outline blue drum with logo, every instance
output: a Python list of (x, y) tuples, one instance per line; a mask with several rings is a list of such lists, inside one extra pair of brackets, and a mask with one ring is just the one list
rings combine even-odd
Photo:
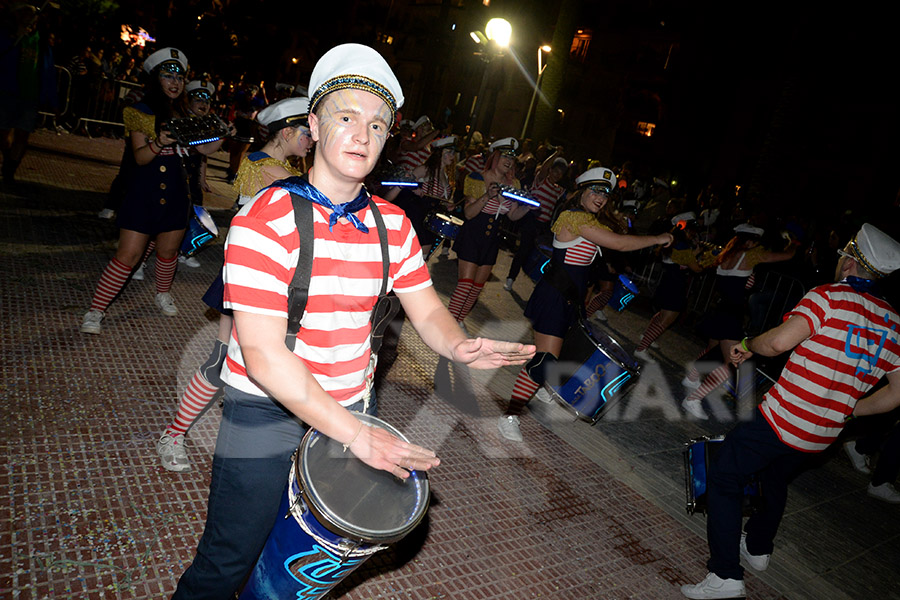
[[(376, 552), (401, 539), (419, 524), (427, 509), (429, 497), (428, 479), (424, 472), (413, 471), (408, 479), (400, 480), (387, 472), (370, 467), (348, 452), (344, 452), (343, 445), (311, 429), (304, 437), (294, 456), (286, 491), (282, 500), (279, 518), (240, 597), (241, 600), (319, 599)], [(366, 425), (380, 427), (407, 441), (400, 432), (380, 419), (361, 413), (353, 414)]]
[(545, 387), (557, 401), (581, 419), (593, 423), (600, 419), (611, 400), (623, 396), (639, 374), (640, 364), (611, 337), (588, 321), (580, 320), (569, 331), (564, 339), (559, 359), (548, 366)]
[(218, 230), (216, 225), (208, 211), (201, 206), (193, 205), (193, 214), (189, 220), (188, 227), (185, 233), (180, 250), (184, 256), (192, 256), (203, 247), (216, 239), (218, 235)]
[(620, 313), (639, 293), (639, 290), (636, 284), (625, 274), (620, 274), (617, 279), (614, 285), (613, 295), (607, 304)]
[[(716, 452), (725, 436), (708, 437), (704, 436), (687, 442), (683, 453), (684, 463), (686, 498), (686, 511), (691, 515), (697, 512), (703, 513), (707, 512), (707, 492), (709, 467)], [(758, 480), (754, 477), (745, 485), (742, 509), (745, 516), (751, 514), (756, 508), (761, 500), (761, 490)]]

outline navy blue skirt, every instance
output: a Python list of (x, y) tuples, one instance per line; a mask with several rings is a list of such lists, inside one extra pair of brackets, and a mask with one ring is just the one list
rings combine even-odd
[(479, 266), (495, 265), (499, 251), (499, 217), (487, 213), (481, 212), (472, 219), (465, 221), (461, 228), (453, 246), (459, 260), (473, 263)]

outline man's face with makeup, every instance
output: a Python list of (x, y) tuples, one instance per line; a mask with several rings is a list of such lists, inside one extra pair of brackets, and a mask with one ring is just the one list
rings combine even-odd
[(376, 95), (362, 90), (347, 89), (333, 92), (324, 97), (314, 113), (310, 115), (310, 128), (314, 142), (318, 143), (316, 155), (317, 166), (325, 167), (335, 176), (361, 182), (374, 167), (386, 141), (391, 123), (391, 114), (387, 104)]

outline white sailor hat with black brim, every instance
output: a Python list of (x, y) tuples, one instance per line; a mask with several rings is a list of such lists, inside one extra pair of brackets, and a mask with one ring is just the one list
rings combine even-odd
[(301, 126), (308, 127), (309, 105), (309, 98), (286, 98), (270, 105), (258, 113), (257, 121), (268, 129), (270, 134), (288, 126)]
[(413, 124), (413, 129), (417, 129), (422, 126), (431, 122), (430, 118), (426, 115), (421, 115)]
[(900, 244), (885, 233), (869, 223), (865, 223), (849, 244), (852, 256), (864, 267), (873, 274), (880, 278), (885, 277), (900, 268)]
[(308, 88), (311, 92), (309, 111), (314, 112), (323, 98), (331, 92), (347, 89), (356, 89), (374, 94), (385, 102), (391, 113), (391, 126), (396, 118), (397, 110), (403, 105), (404, 97), (398, 80), (384, 58), (373, 48), (359, 44), (350, 43), (337, 46), (324, 54), (316, 64), (312, 72)]
[(745, 234), (757, 237), (762, 237), (765, 232), (763, 228), (753, 226), (748, 223), (742, 223), (734, 227), (734, 233)]
[(433, 149), (437, 149), (450, 148), (455, 147), (457, 140), (457, 135), (450, 135), (438, 139), (433, 141), (431, 145)]
[(692, 211), (688, 211), (679, 214), (672, 217), (671, 222), (673, 226), (679, 226), (679, 224), (684, 223), (686, 225), (697, 220), (696, 213)]
[(517, 139), (513, 137), (508, 137), (497, 140), (489, 146), (490, 151), (498, 151), (501, 155), (510, 156), (516, 156), (519, 147), (519, 143)]
[(143, 67), (146, 72), (150, 73), (157, 68), (171, 72), (180, 73), (186, 73), (188, 69), (188, 60), (185, 54), (176, 48), (172, 47), (166, 47), (153, 53), (145, 59)]
[(601, 166), (590, 169), (577, 177), (575, 181), (577, 187), (582, 189), (588, 187), (599, 186), (605, 188), (607, 193), (611, 192), (615, 187), (617, 179), (612, 170)]
[(215, 91), (215, 87), (210, 82), (203, 80), (191, 80), (185, 87), (185, 92), (188, 97), (203, 100), (209, 101), (212, 97)]

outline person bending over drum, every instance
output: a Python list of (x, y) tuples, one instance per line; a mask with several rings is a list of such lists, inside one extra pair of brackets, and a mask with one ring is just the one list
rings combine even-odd
[(448, 309), (460, 324), (470, 313), (491, 273), (499, 252), (499, 228), (500, 216), (504, 214), (512, 221), (518, 221), (530, 211), (530, 205), (505, 198), (501, 194), (500, 186), (504, 185), (519, 188), (519, 183), (515, 178), (515, 156), (519, 142), (514, 138), (510, 137), (496, 141), (490, 146), (491, 154), (483, 173), (469, 173), (464, 182), (464, 213), (466, 220), (461, 228), (454, 245), (458, 258), (458, 283), (450, 298)]
[(543, 276), (535, 287), (526, 307), (525, 315), (533, 324), (536, 355), (518, 374), (507, 410), (499, 419), (498, 428), (504, 437), (513, 441), (522, 441), (519, 418), (523, 408), (543, 383), (549, 363), (559, 357), (564, 337), (569, 329), (581, 316), (591, 264), (604, 247), (625, 252), (657, 245), (669, 246), (675, 238), (669, 233), (651, 236), (635, 236), (614, 233), (615, 217), (609, 204), (609, 197), (616, 184), (616, 177), (610, 169), (598, 167), (588, 170), (576, 179), (577, 191), (569, 202), (572, 207), (562, 211), (551, 228), (554, 234), (552, 259)]
[(700, 273), (703, 269), (697, 259), (698, 248), (697, 243), (697, 220), (694, 212), (685, 212), (672, 217), (673, 233), (675, 241), (670, 248), (662, 252), (662, 276), (654, 295), (653, 301), (658, 310), (653, 316), (643, 334), (640, 343), (632, 355), (643, 361), (656, 362), (647, 352), (651, 345), (667, 328), (671, 326), (686, 307), (690, 273)]
[(753, 270), (757, 264), (790, 260), (796, 252), (797, 242), (792, 242), (788, 250), (779, 252), (769, 251), (760, 244), (765, 230), (748, 224), (738, 224), (734, 230), (736, 235), (731, 239), (716, 259), (715, 288), (720, 298), (714, 309), (705, 315), (698, 325), (698, 331), (708, 339), (708, 345), (696, 360), (712, 361), (717, 365), (702, 381), (698, 367), (694, 365), (682, 381), (683, 386), (691, 391), (682, 403), (682, 407), (692, 417), (703, 420), (708, 418), (701, 401), (730, 377), (732, 368), (727, 361), (729, 349), (744, 337), (744, 318), (747, 308), (747, 296), (754, 283)]
[[(192, 424), (203, 412), (224, 384), (220, 375), (233, 325), (232, 311), (223, 306), (224, 284), (221, 272), (203, 297), (205, 303), (220, 313), (218, 332), (213, 349), (205, 363), (196, 371), (181, 397), (174, 420), (169, 424), (157, 443), (157, 451), (162, 467), (169, 471), (184, 472), (191, 468), (184, 444), (184, 436)], [(275, 181), (300, 174), (293, 169), (288, 161), (292, 156), (305, 157), (313, 145), (308, 124), (308, 98), (288, 98), (261, 110), (257, 117), (260, 124), (268, 128), (269, 137), (263, 148), (244, 157), (238, 172), (237, 183), (243, 199), (247, 193), (251, 196)]]
[[(150, 55), (144, 62), (144, 69), (150, 75), (142, 102), (124, 109), (123, 116), (129, 150), (123, 160), (133, 161), (131, 167), (122, 170), (128, 174), (125, 198), (116, 218), (120, 231), (118, 248), (114, 257), (105, 268), (95, 290), (89, 311), (85, 314), (81, 328), (82, 333), (99, 334), (106, 309), (123, 288), (154, 237), (156, 242), (156, 304), (165, 316), (174, 316), (178, 312), (170, 292), (177, 265), (177, 257), (192, 208), (189, 196), (186, 173), (174, 139), (164, 125), (170, 118), (184, 116), (182, 107), (188, 59), (177, 48), (164, 48)], [(211, 154), (219, 149), (223, 141), (219, 140), (193, 147), (201, 154)]]

